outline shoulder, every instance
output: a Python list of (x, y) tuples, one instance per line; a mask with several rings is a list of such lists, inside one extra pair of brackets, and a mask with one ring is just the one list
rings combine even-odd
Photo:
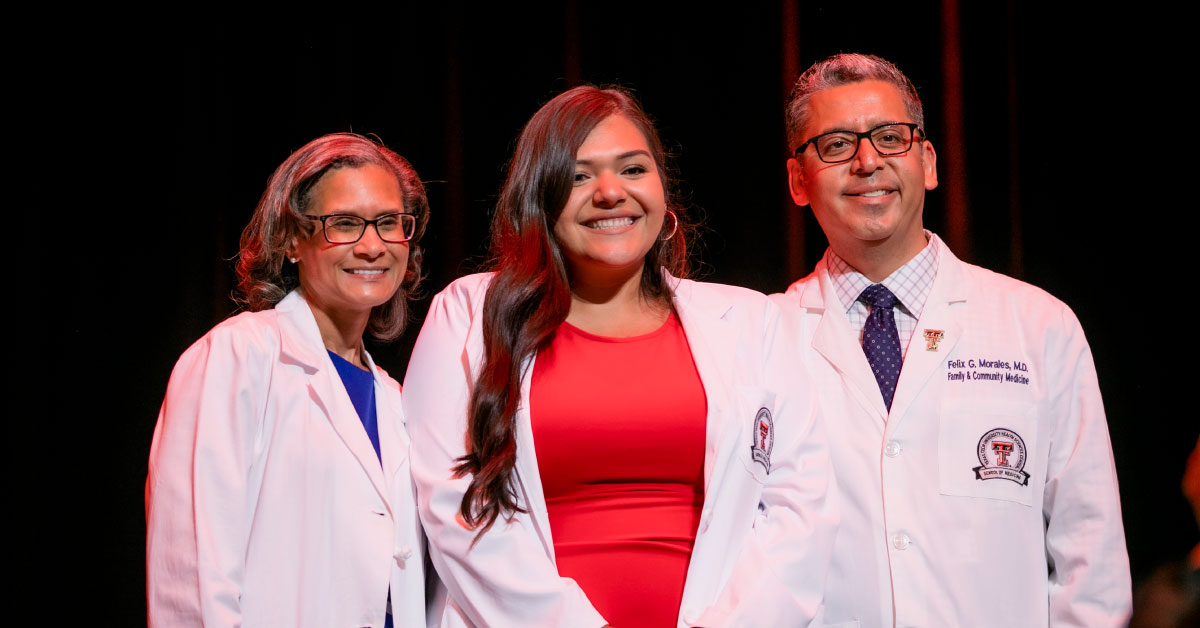
[(455, 280), (434, 296), (422, 325), (410, 362), (406, 380), (412, 375), (414, 364), (436, 356), (440, 359), (454, 354), (448, 348), (460, 349), (465, 345), (482, 344), (482, 325), (484, 304), (494, 273), (481, 273), (466, 276)]
[(277, 355), (280, 347), (280, 328), (278, 322), (278, 312), (272, 309), (255, 312), (242, 312), (218, 324), (192, 345), (184, 354), (180, 361), (187, 357), (199, 355), (216, 356), (226, 356), (232, 359), (253, 360)]
[(476, 273), (456, 279), (448, 285), (434, 297), (434, 308), (440, 305), (444, 307), (457, 307), (469, 310), (477, 310), (482, 308), (489, 287), (495, 273)]
[(1007, 312), (1033, 324), (1043, 326), (1053, 325), (1057, 322), (1078, 326), (1078, 320), (1068, 305), (1042, 288), (1012, 277), (981, 267), (954, 259), (949, 261), (958, 266), (959, 278), (968, 294), (968, 301), (979, 305), (976, 311), (994, 310)]
[(772, 343), (781, 320), (781, 308), (764, 294), (747, 288), (721, 284), (681, 280), (675, 287), (675, 305), (686, 325), (690, 323), (695, 331), (739, 338), (758, 338)]
[(694, 291), (698, 294), (712, 295), (733, 300), (742, 300), (753, 301), (765, 298), (764, 294), (755, 290), (739, 286), (718, 283), (676, 278), (671, 280), (676, 284), (672, 287), (677, 291)]
[(819, 269), (789, 285), (785, 292), (771, 294), (770, 299), (774, 302), (785, 308), (798, 305), (805, 301), (804, 296), (811, 291), (820, 292), (820, 284)]
[(274, 308), (253, 312), (245, 311), (235, 315), (223, 321), (210, 330), (209, 335), (249, 336), (278, 333), (278, 313)]
[(472, 297), (481, 293), (485, 293), (496, 273), (486, 272), (467, 275), (459, 278), (450, 283), (446, 288), (442, 290), (441, 294), (452, 295), (460, 295), (464, 297)]
[(210, 405), (242, 408), (244, 404), (256, 405), (261, 398), (257, 395), (274, 376), (281, 361), (281, 344), (277, 313), (273, 309), (239, 314), (217, 325), (185, 350), (174, 365), (168, 383), (162, 411), (164, 415), (179, 415), (195, 419), (198, 407)]
[(948, 262), (957, 266), (965, 284), (971, 287), (972, 291), (977, 294), (995, 294), (998, 299), (1031, 299), (1064, 307), (1066, 306), (1055, 297), (1041, 288), (1026, 282), (980, 266), (954, 259)]
[(1032, 355), (1042, 355), (1048, 364), (1060, 364), (1076, 360), (1090, 351), (1084, 330), (1077, 316), (1064, 302), (1037, 286), (978, 266), (951, 259), (951, 266), (941, 269), (933, 291), (949, 301), (952, 309), (963, 308), (965, 331), (981, 342), (1020, 343)]
[(812, 273), (790, 284), (785, 293), (790, 294), (802, 293), (807, 290), (816, 288), (819, 284), (819, 275), (816, 269)]
[(778, 308), (765, 294), (743, 287), (716, 283), (702, 282), (685, 279), (676, 279), (673, 287), (677, 303), (682, 307), (697, 307), (705, 309), (733, 311), (754, 311), (769, 312)]

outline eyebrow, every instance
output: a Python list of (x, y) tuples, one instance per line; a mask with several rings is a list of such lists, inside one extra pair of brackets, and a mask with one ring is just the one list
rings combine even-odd
[[(362, 212), (357, 211), (355, 208), (338, 208), (326, 214), (321, 214), (318, 216), (334, 216), (332, 215), (347, 216), (364, 217)], [(406, 213), (403, 208), (386, 208), (382, 211), (374, 216), (377, 218), (381, 216), (392, 214), (399, 214)]]
[[(618, 161), (624, 160), (632, 157), (641, 155), (649, 158), (653, 158), (648, 151), (639, 149), (629, 151), (617, 155), (615, 159)], [(575, 163), (589, 165), (593, 163), (591, 160), (585, 160), (577, 159)]]
[[(885, 126), (903, 124), (908, 124), (907, 122), (899, 121), (886, 121), (872, 125), (867, 131), (873, 130)], [(839, 128), (834, 128), (814, 135), (813, 137), (839, 132), (856, 133), (856, 132), (844, 127)]]

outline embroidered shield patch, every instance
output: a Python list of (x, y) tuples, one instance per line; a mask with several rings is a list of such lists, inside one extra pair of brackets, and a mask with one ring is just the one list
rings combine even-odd
[(1023, 471), (1026, 461), (1026, 447), (1023, 439), (1013, 430), (1006, 428), (996, 428), (988, 431), (981, 437), (977, 450), (977, 455), (981, 465), (973, 469), (978, 480), (1005, 479), (1021, 485), (1027, 485), (1030, 475)]
[(764, 470), (769, 474), (771, 465), (770, 456), (773, 448), (774, 438), (773, 421), (770, 409), (763, 407), (757, 411), (754, 419), (753, 432), (753, 443), (751, 449), (752, 459), (763, 466)]

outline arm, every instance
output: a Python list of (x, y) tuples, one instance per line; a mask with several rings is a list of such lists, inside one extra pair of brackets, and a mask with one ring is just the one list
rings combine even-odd
[(801, 337), (791, 320), (780, 320), (780, 311), (773, 305), (767, 309), (763, 349), (764, 367), (761, 376), (765, 386), (775, 393), (774, 428), (776, 433), (770, 471), (766, 477), (751, 534), (739, 553), (732, 573), (717, 600), (695, 624), (703, 627), (782, 626), (807, 626), (819, 612), (838, 519), (836, 491), (827, 439), (817, 413), (816, 392), (804, 364)]
[(507, 521), (501, 519), (475, 543), (476, 530), (467, 527), (459, 516), (459, 507), (470, 477), (454, 478), (451, 469), (465, 452), (466, 413), (476, 365), (468, 359), (468, 344), (475, 343), (474, 353), (480, 354), (476, 315), (481, 310), (485, 289), (470, 278), (458, 281), (435, 298), (413, 351), (405, 381), (403, 403), (412, 440), (412, 471), (418, 494), (418, 508), (429, 540), (431, 557), (454, 605), (476, 626), (602, 626), (606, 623), (573, 580), (559, 576), (527, 514), (519, 514)]
[(236, 626), (241, 624), (240, 604), (247, 537), (248, 512), (247, 477), (255, 429), (262, 414), (267, 380), (261, 372), (264, 362), (253, 358), (264, 349), (219, 328), (209, 333), (183, 354), (173, 371), (161, 409), (150, 454), (146, 491), (148, 620), (151, 626)]
[(1049, 624), (1053, 627), (1083, 627), (1124, 626), (1131, 610), (1131, 583), (1114, 465), (1106, 421), (1091, 353), (1076, 317), (1062, 305), (1062, 327), (1048, 333), (1046, 368), (1053, 370), (1048, 375), (1050, 445), (1043, 508), (1046, 526), (1046, 548), (1049, 565)]

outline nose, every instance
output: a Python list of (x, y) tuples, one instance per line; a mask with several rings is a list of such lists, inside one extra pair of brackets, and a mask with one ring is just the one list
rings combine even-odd
[(859, 144), (858, 149), (851, 163), (852, 172), (872, 173), (880, 168), (882, 158), (869, 138), (865, 137), (858, 138)]
[(620, 177), (614, 172), (605, 170), (598, 174), (596, 181), (596, 186), (593, 195), (593, 202), (597, 207), (612, 208), (621, 204), (626, 199), (626, 193)]
[(379, 236), (376, 225), (372, 224), (367, 226), (365, 231), (360, 239), (355, 244), (355, 253), (363, 257), (371, 259), (377, 258), (383, 254), (386, 248), (386, 244)]

